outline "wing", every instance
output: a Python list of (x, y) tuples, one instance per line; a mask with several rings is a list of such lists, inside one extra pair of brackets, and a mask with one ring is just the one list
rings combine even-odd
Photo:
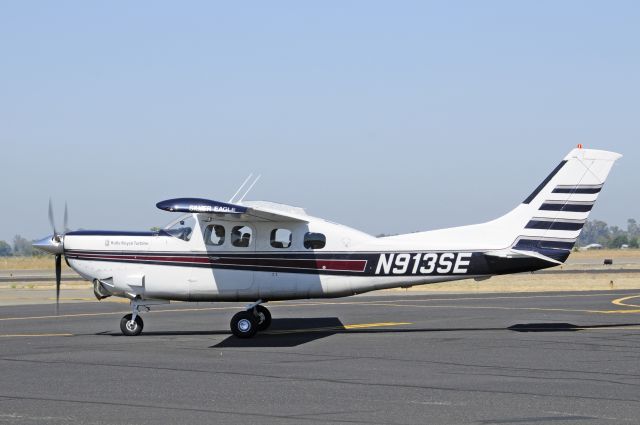
[(218, 201), (199, 198), (176, 198), (163, 201), (156, 204), (157, 208), (167, 211), (173, 212), (194, 213), (212, 216), (220, 220), (249, 221), (285, 221), (308, 222), (306, 213), (303, 209), (286, 205), (267, 202), (246, 201), (242, 204), (234, 204)]

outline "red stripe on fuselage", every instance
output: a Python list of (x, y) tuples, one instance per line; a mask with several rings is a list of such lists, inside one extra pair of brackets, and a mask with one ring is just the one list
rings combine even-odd
[(67, 257), (85, 260), (105, 260), (129, 262), (136, 261), (145, 262), (149, 261), (165, 263), (175, 263), (190, 264), (190, 263), (246, 267), (285, 268), (334, 271), (364, 272), (367, 260), (320, 259), (298, 258), (252, 258), (216, 256), (181, 256), (159, 255), (137, 255), (113, 253), (87, 253), (69, 252)]

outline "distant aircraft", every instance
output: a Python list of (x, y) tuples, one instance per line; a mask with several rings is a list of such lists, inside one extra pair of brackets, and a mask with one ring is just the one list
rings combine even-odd
[[(56, 303), (59, 298), (61, 257), (83, 278), (92, 281), (97, 299), (113, 296), (130, 299), (132, 313), (122, 317), (120, 325), (123, 335), (139, 335), (143, 328), (142, 311), (170, 301), (245, 301), (251, 303), (231, 318), (230, 328), (234, 335), (245, 338), (269, 327), (272, 315), (264, 306), (268, 301), (349, 296), (375, 290), (473, 278), (480, 280), (496, 275), (533, 271), (561, 264), (566, 260), (614, 163), (621, 155), (612, 152), (584, 149), (580, 146), (568, 154), (536, 189), (517, 207), (503, 216), (487, 223), (378, 238), (342, 225), (311, 216), (301, 208), (269, 202), (244, 201), (236, 196), (246, 185), (248, 179), (228, 202), (194, 198), (179, 198), (158, 202), (158, 209), (184, 214), (158, 232), (67, 231), (67, 215), (65, 206), (64, 233), (56, 231), (50, 202), (48, 214), (55, 233), (33, 245), (56, 256)], [(396, 218), (403, 214), (399, 205)]]
[(582, 250), (587, 250), (602, 249), (603, 247), (603, 245), (596, 243), (592, 243), (580, 248)]

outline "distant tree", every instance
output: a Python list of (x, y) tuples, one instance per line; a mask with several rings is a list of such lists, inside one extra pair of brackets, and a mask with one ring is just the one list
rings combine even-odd
[(11, 247), (6, 241), (2, 240), (0, 240), (0, 257), (2, 257), (11, 256), (12, 252), (12, 248)]
[(640, 237), (640, 227), (637, 223), (635, 219), (631, 218), (627, 220), (627, 234), (630, 239), (634, 239)]
[(617, 236), (613, 237), (610, 241), (608, 245), (609, 248), (619, 248), (624, 244), (629, 244), (629, 242), (628, 238), (626, 234), (618, 234)]
[(605, 222), (597, 220), (589, 221), (586, 222), (578, 239), (578, 244), (582, 246), (594, 243), (599, 243), (605, 245), (608, 243), (610, 236), (610, 231), (608, 226)]
[(33, 256), (34, 250), (32, 246), (32, 242), (26, 239), (19, 235), (15, 235), (13, 243), (13, 249), (14, 255), (19, 256)]
[(609, 229), (609, 237), (613, 239), (624, 235), (625, 236), (627, 235), (626, 232), (617, 226), (610, 226)]
[(638, 238), (634, 238), (629, 240), (629, 247), (632, 248), (636, 248), (636, 249), (640, 247), (639, 240)]
[(157, 226), (153, 226), (155, 227), (151, 227), (150, 230), (150, 231), (155, 232), (159, 232), (157, 231), (161, 230), (161, 228)]

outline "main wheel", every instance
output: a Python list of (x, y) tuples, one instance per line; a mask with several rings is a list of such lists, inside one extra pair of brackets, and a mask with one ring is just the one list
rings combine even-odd
[(138, 335), (142, 332), (144, 325), (143, 321), (140, 315), (136, 316), (135, 320), (132, 320), (132, 314), (127, 314), (121, 319), (120, 324), (120, 328), (122, 332), (125, 336), (134, 336)]
[(261, 305), (256, 305), (256, 314), (258, 321), (258, 331), (263, 331), (269, 328), (271, 321), (271, 314), (269, 310), (265, 307)]
[(241, 311), (233, 316), (231, 321), (230, 326), (232, 332), (236, 337), (243, 338), (249, 338), (254, 336), (258, 330), (258, 319), (252, 312), (248, 311)]

